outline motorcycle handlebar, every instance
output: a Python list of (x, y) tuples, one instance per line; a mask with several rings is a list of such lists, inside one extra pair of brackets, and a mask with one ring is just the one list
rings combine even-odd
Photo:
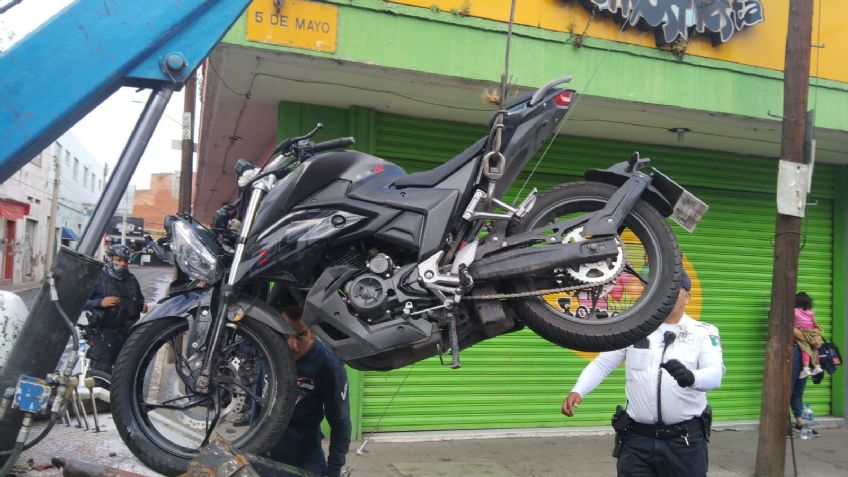
[(324, 151), (343, 148), (355, 144), (355, 137), (343, 137), (335, 139), (317, 143), (313, 144), (310, 151), (314, 154)]

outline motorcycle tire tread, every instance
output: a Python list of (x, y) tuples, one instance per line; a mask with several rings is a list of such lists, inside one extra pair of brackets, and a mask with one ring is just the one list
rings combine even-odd
[[(646, 309), (653, 310), (648, 316), (644, 316), (633, 325), (632, 318), (607, 327), (597, 326), (593, 329), (578, 325), (551, 312), (536, 297), (515, 299), (509, 301), (521, 321), (543, 338), (555, 344), (580, 351), (595, 352), (609, 351), (626, 347), (651, 333), (664, 321), (675, 305), (679, 291), (679, 280), (682, 268), (682, 259), (679, 245), (673, 232), (663, 217), (645, 201), (640, 200), (633, 209), (633, 213), (640, 215), (656, 236), (659, 243), (660, 253), (673, 262), (673, 266), (663, 268), (666, 277), (672, 285), (648, 298)], [(608, 198), (618, 189), (610, 185), (586, 181), (559, 185), (540, 195), (530, 213), (510, 229), (509, 233), (520, 233), (530, 229), (529, 225), (538, 214), (559, 202), (578, 197)], [(522, 292), (530, 290), (524, 281), (515, 281), (511, 291)], [(629, 327), (621, 324), (625, 321), (631, 323)], [(668, 277), (667, 273), (673, 273), (673, 277)]]
[[(140, 325), (133, 331), (121, 351), (113, 369), (112, 378), (111, 403), (114, 421), (122, 440), (138, 459), (152, 469), (164, 475), (175, 476), (185, 473), (191, 460), (170, 453), (157, 446), (138, 428), (134, 420), (129, 395), (131, 387), (128, 381), (135, 371), (131, 367), (137, 364), (145, 350), (149, 340), (184, 318), (165, 318)], [(238, 450), (253, 454), (263, 454), (273, 446), (282, 434), (288, 424), (294, 409), (296, 392), (295, 384), (297, 375), (295, 363), (285, 339), (265, 325), (254, 320), (246, 319), (241, 322), (241, 326), (249, 326), (256, 335), (268, 341), (266, 346), (272, 354), (271, 359), (282, 367), (278, 373), (281, 378), (289, 377), (291, 379), (281, 379), (277, 391), (279, 397), (274, 405), (280, 408), (273, 410), (257, 435)]]

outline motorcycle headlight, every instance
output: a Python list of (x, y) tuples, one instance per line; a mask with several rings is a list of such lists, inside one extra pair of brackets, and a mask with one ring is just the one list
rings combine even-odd
[(216, 256), (203, 241), (198, 231), (187, 222), (180, 220), (174, 220), (172, 227), (171, 247), (175, 261), (182, 271), (193, 278), (211, 283), (216, 282), (221, 274), (221, 266)]

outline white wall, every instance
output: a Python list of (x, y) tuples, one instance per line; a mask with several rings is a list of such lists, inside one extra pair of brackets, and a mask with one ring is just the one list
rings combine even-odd
[(59, 202), (57, 217), (57, 227), (68, 227), (80, 235), (84, 229), (105, 185), (104, 164), (94, 158), (78, 140), (70, 133), (66, 133), (56, 141), (62, 148), (60, 175)]
[[(16, 221), (15, 237), (5, 237), (6, 229), (6, 219), (0, 217), (0, 280), (4, 279), (7, 240), (13, 240), (14, 254), (14, 268), (12, 283), (19, 283), (43, 278), (47, 249), (47, 229), (50, 207), (52, 168), (52, 161), (55, 147), (52, 145), (45, 150), (6, 181), (0, 185), (0, 197), (30, 204), (29, 216)], [(32, 242), (25, 242), (26, 225), (28, 219), (35, 222), (33, 238)], [(32, 274), (24, 275), (24, 262), (26, 256), (31, 256)]]

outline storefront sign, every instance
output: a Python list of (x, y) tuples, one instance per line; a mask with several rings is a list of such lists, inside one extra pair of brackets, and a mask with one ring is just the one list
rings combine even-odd
[[(126, 231), (125, 235), (127, 238), (138, 239), (142, 239), (144, 236), (144, 219), (136, 217), (126, 217)], [(108, 233), (113, 236), (120, 237), (124, 228), (124, 218), (121, 216), (113, 216), (108, 229)]]
[(610, 14), (632, 26), (655, 30), (657, 44), (662, 45), (674, 42), (677, 38), (688, 39), (691, 31), (710, 35), (713, 44), (720, 44), (728, 41), (736, 32), (765, 21), (761, 0), (580, 0), (586, 8)]
[(335, 52), (338, 20), (338, 7), (331, 5), (307, 1), (289, 0), (282, 2), (271, 0), (254, 0), (248, 8), (246, 34), (248, 40), (291, 47), (327, 52)]

